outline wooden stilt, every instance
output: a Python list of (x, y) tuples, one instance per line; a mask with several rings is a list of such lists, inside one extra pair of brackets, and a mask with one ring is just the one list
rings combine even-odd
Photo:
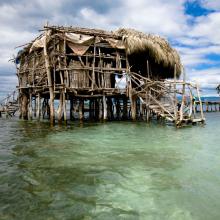
[(131, 116), (132, 120), (134, 120), (135, 122), (136, 118), (136, 106), (137, 108), (136, 101), (136, 97), (134, 96), (132, 96), (131, 101)]
[(113, 108), (112, 98), (110, 97), (108, 97), (107, 100), (107, 115), (109, 116), (107, 116), (109, 120), (113, 120), (114, 119)]
[(121, 110), (120, 107), (120, 99), (119, 98), (115, 98), (116, 106), (116, 119), (119, 120), (120, 120), (120, 114)]
[(122, 115), (123, 120), (126, 120), (128, 116), (127, 105), (127, 98), (125, 95), (123, 98), (123, 117)]
[(93, 103), (93, 99), (90, 99), (89, 102), (89, 116), (90, 120), (93, 120), (94, 118)]
[(48, 31), (45, 32), (44, 50), (45, 66), (47, 75), (49, 91), (50, 95), (50, 121), (51, 125), (53, 125), (55, 120), (54, 109), (54, 97), (53, 84), (51, 75), (49, 59), (47, 51), (47, 38), (50, 37), (50, 32)]
[(28, 118), (30, 120), (32, 120), (32, 94), (30, 91), (29, 98), (29, 105)]
[(199, 99), (200, 107), (200, 111), (202, 120), (205, 121), (205, 120), (202, 107), (202, 103), (201, 99), (198, 85), (196, 87), (198, 99)]
[(79, 119), (81, 122), (84, 118), (84, 101), (85, 100), (81, 99), (79, 101)]
[(67, 121), (67, 117), (66, 104), (66, 95), (64, 91), (63, 94), (63, 112), (64, 120), (65, 124)]
[(21, 106), (22, 119), (23, 119), (27, 120), (28, 118), (28, 97), (24, 92), (22, 95), (22, 103), (21, 104), (22, 108)]
[(37, 109), (36, 116), (38, 120), (40, 120), (41, 110), (41, 100), (40, 93), (38, 93), (37, 98)]
[(103, 100), (101, 99), (99, 99), (99, 120), (102, 120), (103, 118)]
[(62, 123), (63, 109), (63, 95), (61, 91), (60, 94), (59, 105), (57, 113), (58, 121), (59, 124)]
[(70, 97), (70, 120), (74, 120), (74, 112), (73, 109), (74, 111), (73, 107), (74, 109), (74, 104), (73, 97)]
[(37, 99), (35, 94), (34, 101), (34, 118), (36, 118), (37, 106)]
[(103, 120), (106, 121), (107, 119), (107, 106), (106, 97), (107, 96), (103, 95)]

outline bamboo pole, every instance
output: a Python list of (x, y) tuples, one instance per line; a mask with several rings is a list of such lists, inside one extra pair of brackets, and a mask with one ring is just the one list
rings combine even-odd
[[(67, 59), (66, 52), (66, 37), (64, 34), (64, 54), (65, 54), (64, 58), (64, 62), (66, 69), (67, 67), (67, 61), (66, 57)], [(65, 71), (65, 83), (66, 87), (67, 87), (71, 86), (69, 84), (69, 73), (67, 69)]]
[(189, 92), (190, 96), (190, 108), (189, 117), (193, 116), (192, 115), (192, 113), (194, 117), (195, 116), (195, 112), (193, 108), (194, 103), (193, 102), (193, 95), (190, 87), (188, 88), (190, 93)]
[(45, 34), (44, 49), (45, 67), (46, 69), (48, 83), (50, 96), (50, 121), (51, 125), (53, 125), (55, 120), (54, 109), (54, 93), (52, 79), (51, 75), (50, 66), (49, 57), (47, 51), (47, 40), (50, 36), (50, 31), (45, 31)]
[(196, 87), (197, 92), (198, 100), (199, 98), (200, 107), (200, 111), (202, 120), (205, 121), (203, 110), (202, 103), (199, 90), (198, 83)]
[[(92, 91), (94, 89), (95, 81), (95, 64), (96, 50), (96, 43), (94, 43), (93, 57), (92, 72)], [(95, 40), (96, 42), (96, 39)]]
[(146, 121), (149, 122), (150, 118), (150, 111), (149, 107), (150, 103), (150, 94), (149, 94), (151, 90), (147, 90), (146, 97)]
[(149, 69), (149, 61), (147, 59), (147, 78), (150, 78)]
[(174, 70), (174, 86), (173, 84), (174, 88), (174, 112), (175, 120), (177, 123), (177, 107), (176, 109), (177, 103), (176, 88), (176, 65), (175, 63)]
[(185, 92), (185, 76), (186, 78), (185, 74), (185, 70), (183, 70), (183, 78), (182, 93), (182, 98), (180, 112), (180, 122), (184, 121), (183, 120), (183, 108), (185, 103), (183, 102), (187, 101), (184, 99), (186, 99)]

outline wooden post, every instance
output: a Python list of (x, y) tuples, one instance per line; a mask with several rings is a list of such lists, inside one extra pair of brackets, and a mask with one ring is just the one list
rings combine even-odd
[[(66, 47), (66, 37), (64, 34), (64, 64), (67, 69), (67, 62)], [(64, 74), (65, 82), (65, 86), (68, 87), (70, 86), (69, 81), (69, 74), (68, 70), (65, 70)]]
[(52, 126), (54, 123), (55, 118), (54, 111), (54, 95), (52, 79), (51, 75), (49, 59), (47, 51), (47, 38), (51, 37), (50, 36), (50, 31), (47, 31), (46, 29), (45, 34), (44, 51), (45, 65), (47, 76), (49, 90), (50, 96), (50, 122)]
[(22, 120), (23, 119), (27, 120), (28, 118), (28, 96), (24, 93), (22, 93), (22, 98), (21, 107), (21, 111), (22, 115), (21, 113)]
[(107, 96), (103, 95), (103, 120), (106, 121), (107, 119), (107, 108), (106, 97)]
[(58, 122), (59, 124), (62, 123), (63, 109), (63, 93), (64, 92), (60, 91), (59, 106), (57, 112)]
[(127, 98), (125, 95), (123, 98), (123, 116), (122, 117), (124, 121), (125, 119), (126, 121), (128, 112), (127, 109)]
[(107, 116), (109, 120), (112, 120), (114, 117), (113, 110), (113, 106), (112, 99), (113, 98), (109, 97), (107, 99)]
[(148, 80), (150, 78), (149, 67), (149, 61), (147, 59), (147, 74)]
[(150, 107), (149, 109), (150, 101), (150, 91), (152, 90), (148, 89), (147, 88), (146, 96), (145, 100), (146, 98), (146, 121), (149, 122), (150, 118)]
[[(94, 89), (95, 81), (95, 62), (96, 58), (95, 60), (96, 52), (96, 44), (94, 41), (94, 46), (93, 57), (92, 72), (92, 91)], [(96, 39), (95, 40), (96, 42)]]
[(177, 103), (176, 88), (176, 65), (175, 63), (174, 70), (174, 110), (175, 122), (177, 122)]
[[(185, 95), (185, 69), (183, 72), (183, 78), (182, 93), (182, 99), (180, 111), (180, 122), (184, 121), (183, 120), (183, 107), (185, 103), (186, 100), (184, 99), (186, 98)], [(176, 105), (175, 108), (176, 110)], [(192, 100), (191, 101), (192, 103)]]
[(120, 120), (120, 111), (121, 113), (120, 106), (120, 99), (119, 98), (115, 98), (116, 106), (116, 119), (119, 120)]
[(89, 102), (89, 116), (90, 120), (93, 119), (94, 119), (94, 111), (93, 107), (94, 103), (93, 105), (93, 99), (90, 99)]
[(134, 95), (132, 93), (132, 87), (131, 82), (130, 80), (129, 87), (129, 96), (131, 108), (131, 116), (132, 120), (134, 120), (135, 122), (136, 118), (136, 97), (134, 97)]
[(80, 97), (79, 104), (79, 119), (81, 122), (84, 118), (84, 100), (81, 98)]
[(206, 108), (206, 112), (210, 111), (209, 110), (209, 106), (207, 101), (205, 102)]
[(41, 100), (40, 93), (38, 93), (37, 98), (37, 109), (36, 116), (38, 120), (40, 120), (41, 110)]
[(134, 120), (135, 122), (136, 118), (136, 106), (137, 108), (136, 101), (136, 97), (134, 96), (132, 96), (131, 101), (131, 114), (132, 120)]
[(65, 124), (67, 121), (67, 117), (66, 104), (66, 95), (64, 90), (63, 93), (63, 110), (64, 120)]
[(104, 100), (100, 99), (99, 100), (99, 120), (102, 120), (103, 118), (103, 105), (102, 101)]
[(34, 103), (34, 116), (36, 119), (37, 106), (37, 99), (36, 101), (37, 98), (35, 94)]
[(198, 85), (196, 85), (197, 92), (198, 100), (199, 98), (200, 107), (200, 111), (202, 120), (205, 121), (204, 115), (203, 112), (202, 103), (201, 99)]
[(29, 120), (32, 120), (32, 94), (30, 91), (29, 98), (29, 107), (28, 116)]
[(74, 111), (73, 113), (74, 104), (73, 97), (70, 97), (70, 120), (74, 120)]

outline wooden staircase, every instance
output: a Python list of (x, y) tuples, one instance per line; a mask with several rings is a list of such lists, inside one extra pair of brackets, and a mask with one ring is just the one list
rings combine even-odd
[[(185, 124), (201, 122), (205, 121), (202, 110), (200, 115), (198, 115), (195, 110), (195, 103), (193, 100), (193, 93), (197, 95), (200, 105), (200, 109), (202, 109), (202, 103), (200, 97), (198, 86), (184, 81), (155, 81), (135, 73), (130, 74), (131, 85), (135, 83), (135, 87), (132, 88), (132, 95), (140, 99), (141, 104), (145, 106), (147, 114), (146, 115), (154, 116), (164, 119), (165, 121), (174, 123), (177, 127), (181, 126)], [(178, 89), (176, 88), (178, 84)]]
[(17, 91), (15, 90), (4, 99), (0, 102), (0, 116), (2, 116), (4, 114), (11, 117), (15, 115), (15, 113), (19, 110), (18, 95)]
[(175, 110), (171, 103), (167, 103), (159, 101), (161, 100), (157, 100), (153, 97), (150, 98), (152, 99), (149, 99), (143, 98), (147, 96), (146, 95), (145, 93), (144, 96), (139, 94), (138, 97), (139, 95), (140, 100), (146, 107), (151, 113), (152, 114), (157, 116), (158, 117), (165, 119), (167, 121), (171, 122), (175, 122), (176, 119), (175, 114)]

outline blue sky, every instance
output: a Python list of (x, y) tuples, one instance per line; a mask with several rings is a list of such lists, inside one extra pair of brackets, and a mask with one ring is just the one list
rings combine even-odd
[(180, 54), (187, 74), (187, 80), (199, 83), (203, 91), (203, 94), (210, 95), (217, 95), (215, 88), (220, 81), (220, 0), (134, 0), (92, 0), (83, 0), (79, 1), (71, 0), (0, 0), (0, 34), (1, 38), (0, 45), (0, 97), (1, 97), (13, 90), (17, 84), (14, 64), (7, 61), (17, 52), (16, 46), (24, 44), (30, 41), (40, 33), (38, 32), (47, 21), (51, 24), (58, 25), (64, 25), (81, 26), (99, 28), (110, 30), (114, 30), (120, 27), (129, 27), (137, 29), (146, 33), (151, 33), (160, 35), (168, 39), (172, 46), (176, 48)]

